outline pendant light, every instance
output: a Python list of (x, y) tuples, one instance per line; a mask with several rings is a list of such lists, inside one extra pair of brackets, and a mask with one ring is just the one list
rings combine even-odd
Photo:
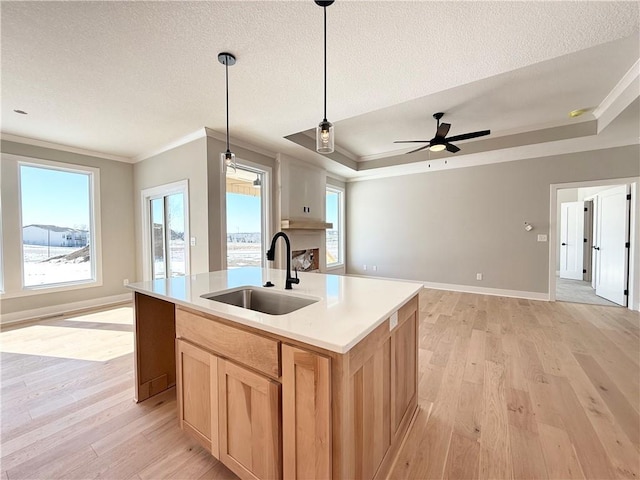
[(228, 67), (232, 66), (236, 63), (236, 59), (234, 55), (226, 52), (222, 52), (218, 54), (218, 59), (221, 64), (225, 65), (226, 95), (226, 151), (220, 154), (221, 159), (227, 167), (231, 167), (235, 173), (236, 167), (235, 154), (230, 151), (229, 132), (229, 100), (228, 77)]
[(316, 129), (316, 149), (318, 153), (327, 154), (334, 152), (334, 145), (335, 141), (333, 124), (327, 120), (327, 116), (326, 112), (327, 108), (327, 62), (326, 19), (326, 7), (327, 7), (334, 3), (334, 0), (314, 0), (318, 6), (323, 7), (324, 17), (324, 117)]

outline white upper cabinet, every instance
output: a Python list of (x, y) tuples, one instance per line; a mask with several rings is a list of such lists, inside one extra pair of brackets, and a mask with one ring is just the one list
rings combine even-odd
[(324, 221), (326, 204), (326, 175), (326, 171), (279, 154), (278, 159), (280, 187), (280, 220), (297, 220)]

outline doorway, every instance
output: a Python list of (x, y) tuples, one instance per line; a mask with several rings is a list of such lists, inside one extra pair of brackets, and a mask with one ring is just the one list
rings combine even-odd
[(637, 295), (632, 295), (637, 286), (637, 274), (632, 267), (638, 240), (632, 229), (637, 221), (637, 210), (632, 193), (638, 184), (631, 179), (621, 179), (621, 181), (583, 182), (574, 184), (552, 185), (552, 208), (550, 230), (550, 300), (637, 308)]
[(188, 185), (186, 180), (142, 190), (143, 240), (143, 270), (144, 280), (154, 280), (189, 275), (190, 267), (189, 257), (188, 198)]

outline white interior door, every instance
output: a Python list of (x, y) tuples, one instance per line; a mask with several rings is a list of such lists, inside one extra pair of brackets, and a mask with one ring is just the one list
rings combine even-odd
[(597, 226), (597, 236), (595, 244), (596, 256), (596, 267), (598, 271), (596, 277), (596, 294), (622, 306), (626, 306), (627, 300), (625, 293), (627, 280), (628, 258), (626, 245), (628, 238), (629, 203), (627, 199), (627, 186), (623, 185), (598, 193), (598, 209), (596, 218)]
[(592, 280), (592, 272), (593, 240), (594, 202), (591, 200), (584, 200), (584, 232), (583, 255), (583, 280), (589, 282)]
[(583, 280), (583, 274), (584, 212), (584, 202), (565, 202), (561, 204), (561, 215), (560, 236), (561, 240), (560, 263), (560, 277), (567, 279)]

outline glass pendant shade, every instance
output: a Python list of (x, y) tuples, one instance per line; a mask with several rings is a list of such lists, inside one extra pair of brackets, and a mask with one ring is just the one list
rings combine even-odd
[(225, 166), (233, 168), (235, 172), (236, 167), (235, 154), (227, 150), (227, 151), (220, 154), (221, 157), (221, 161), (224, 162)]
[(316, 130), (316, 152), (324, 154), (332, 153), (334, 150), (334, 142), (335, 138), (334, 133), (334, 125), (325, 119), (321, 122), (320, 122)]

